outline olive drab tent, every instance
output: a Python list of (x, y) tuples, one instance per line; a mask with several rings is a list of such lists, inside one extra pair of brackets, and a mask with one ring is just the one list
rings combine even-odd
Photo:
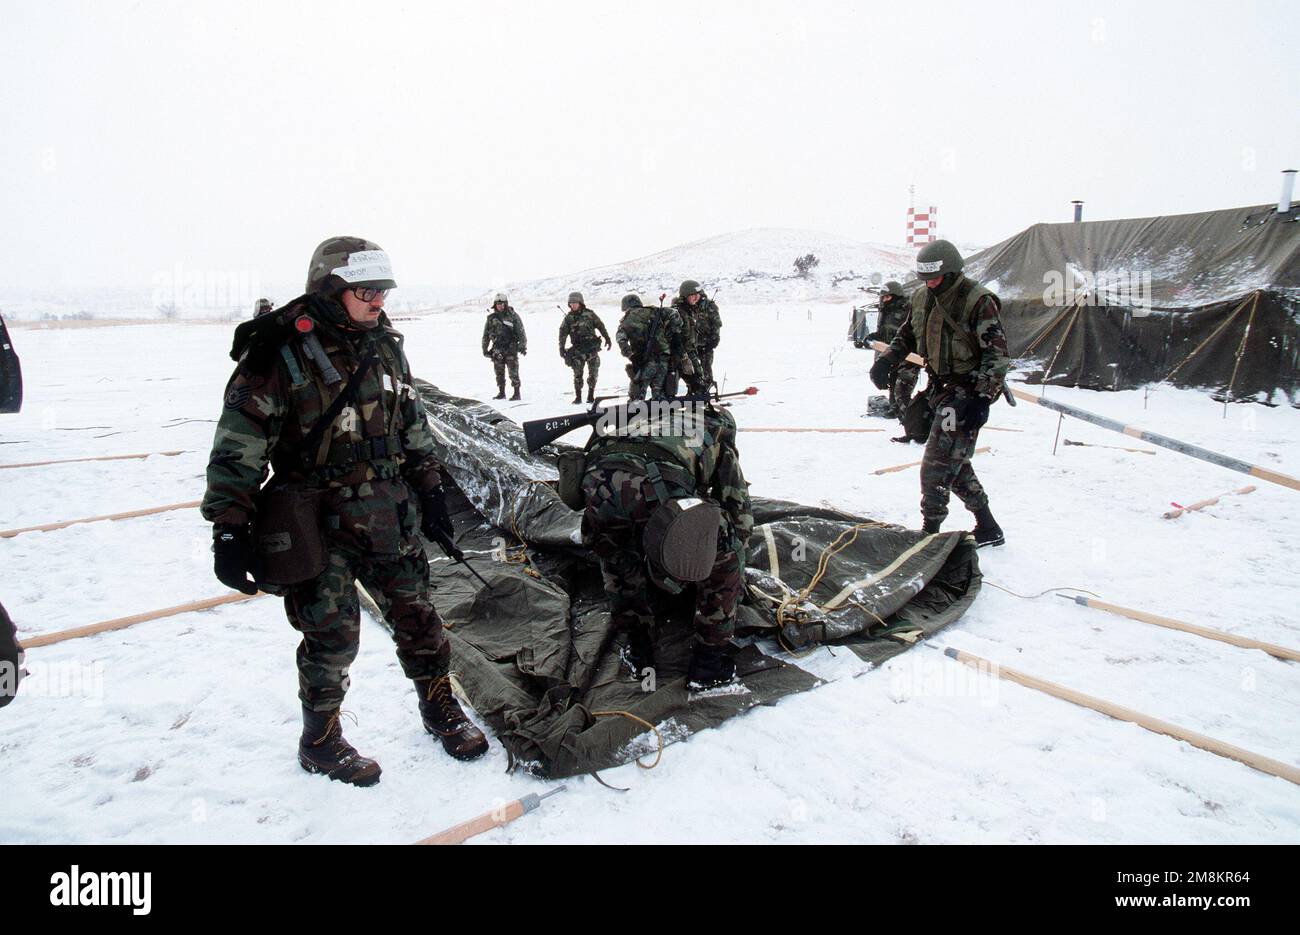
[(623, 764), (751, 709), (818, 686), (823, 680), (798, 664), (801, 653), (829, 640), (848, 647), (864, 660), (878, 664), (956, 620), (977, 596), (981, 581), (972, 540), (961, 531), (929, 535), (824, 508), (758, 499), (754, 504), (757, 529), (746, 554), (746, 595), (738, 617), (738, 682), (708, 691), (689, 693), (684, 678), (692, 641), (692, 591), (673, 597), (661, 592), (653, 685), (622, 678), (598, 565), (581, 543), (581, 515), (563, 504), (554, 490), (556, 447), (529, 454), (521, 428), (480, 401), (451, 396), (416, 380), (448, 478), (448, 503), (458, 531), (456, 542), (492, 587), (483, 587), (462, 566), (431, 553), (436, 605), (447, 625), (453, 652), (452, 668), (470, 703), (518, 765), (550, 778), (574, 775)]
[(1278, 214), (1275, 204), (1174, 216), (1036, 225), (967, 259), (965, 272), (1000, 295), (1011, 356), (1038, 362), (1030, 381), (1096, 389), (1129, 389), (1155, 382), (1210, 389), (1233, 399), (1296, 403), (1300, 387), (1300, 206)]
[(2, 316), (0, 318), (0, 413), (16, 413), (20, 411), (23, 398), (23, 387), (21, 369), (19, 359), (14, 348)]

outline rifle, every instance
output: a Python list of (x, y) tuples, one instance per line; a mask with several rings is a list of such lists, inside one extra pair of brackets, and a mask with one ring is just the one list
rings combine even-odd
[(464, 565), (466, 569), (484, 585), (490, 590), (492, 585), (478, 573), (468, 562), (463, 551), (458, 547), (447, 533), (441, 529), (435, 528), (432, 538), (441, 548), (443, 552), (457, 564)]
[(645, 366), (650, 360), (653, 346), (663, 318), (663, 302), (666, 297), (666, 292), (662, 292), (659, 298), (659, 307), (655, 312), (648, 330), (642, 354), (642, 363), (633, 376), (634, 382), (641, 383)]
[[(522, 423), (528, 452), (533, 453), (571, 431), (581, 427), (594, 425), (609, 411), (599, 405), (603, 401), (620, 397), (612, 396), (596, 397), (589, 410), (577, 414), (530, 421)], [(632, 404), (645, 406), (656, 403), (713, 402), (726, 398), (757, 395), (759, 388), (751, 386), (742, 391), (727, 393), (700, 393), (677, 397), (670, 400), (651, 400), (648, 404), (642, 400)]]

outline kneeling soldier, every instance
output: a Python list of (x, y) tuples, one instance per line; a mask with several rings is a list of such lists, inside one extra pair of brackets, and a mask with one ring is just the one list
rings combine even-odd
[(700, 690), (732, 681), (736, 665), (726, 650), (734, 629), (735, 612), (743, 591), (743, 553), (753, 526), (751, 504), (736, 449), (736, 424), (728, 410), (697, 402), (653, 402), (626, 406), (635, 415), (606, 435), (598, 431), (588, 446), (582, 487), (584, 502), (583, 541), (598, 556), (614, 627), (624, 635), (624, 665), (638, 678), (653, 664), (654, 589), (674, 595), (693, 585), (695, 641), (688, 671), (689, 687)]
[[(379, 781), (380, 765), (361, 755), (343, 738), (340, 711), (359, 643), (358, 580), (385, 605), (403, 672), (414, 681), (424, 726), (457, 759), (471, 759), (488, 751), (487, 739), (466, 717), (452, 693), (449, 675), (450, 647), (432, 602), (428, 562), (418, 533), (453, 533), (427, 418), (413, 385), (401, 338), (383, 313), (384, 297), (395, 285), (387, 255), (377, 245), (355, 237), (334, 237), (321, 244), (311, 258), (305, 296), (238, 327), (231, 356), (240, 363), (229, 382), (209, 464), (202, 514), (214, 524), (215, 575), (229, 587), (251, 594), (260, 586), (283, 595), (289, 623), (303, 635), (296, 654), (304, 724), (298, 754), (303, 769), (360, 786)], [(270, 466), (274, 472), (269, 484), (258, 492)]]

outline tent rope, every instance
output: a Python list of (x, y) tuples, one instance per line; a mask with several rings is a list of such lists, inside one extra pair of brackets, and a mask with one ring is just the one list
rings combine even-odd
[(1100, 599), (1099, 595), (1085, 589), (1067, 586), (1049, 588), (1033, 595), (1024, 595), (985, 579), (983, 583), (1009, 594), (1019, 599), (1034, 600), (1051, 593), (1065, 591), (1071, 591), (1089, 595)]
[(636, 762), (639, 768), (648, 770), (657, 767), (661, 760), (665, 744), (662, 734), (655, 725), (636, 715), (624, 710), (614, 710), (612, 711), (590, 711), (593, 717), (598, 717), (620, 716), (625, 717), (645, 727), (654, 733), (657, 741), (657, 749), (654, 762), (647, 765), (641, 761), (640, 757), (636, 758)]
[(1064, 347), (1073, 328), (1079, 317), (1083, 307), (1080, 300), (1076, 299), (1074, 313), (1069, 323), (1040, 381), (1045, 384), (1051, 376), (1052, 371), (1059, 356)]
[(1232, 399), (1232, 391), (1244, 353), (1248, 338), (1252, 327), (1259, 298), (1259, 290), (1254, 293), (1254, 299), (1252, 303), (1246, 326), (1237, 350), (1234, 366), (1225, 394), (1227, 401)]
[(1066, 306), (1050, 324), (1040, 332), (1038, 336), (1027, 346), (1020, 356), (1025, 357), (1031, 354), (1036, 348), (1060, 323), (1074, 308), (1078, 300), (1077, 297), (1071, 304)]
[[(1178, 371), (1196, 356), (1209, 344), (1233, 321), (1250, 300), (1252, 296), (1247, 296), (1221, 324), (1185, 358), (1171, 370), (1161, 382), (1169, 382)], [(1257, 299), (1258, 291), (1254, 295)]]

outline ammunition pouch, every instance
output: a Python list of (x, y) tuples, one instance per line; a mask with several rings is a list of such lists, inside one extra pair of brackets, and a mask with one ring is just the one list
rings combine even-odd
[(336, 466), (390, 459), (395, 458), (401, 454), (403, 449), (400, 436), (375, 436), (361, 439), (357, 442), (337, 442), (331, 445), (323, 466)]
[(327, 563), (327, 550), (323, 533), (322, 508), (324, 489), (295, 483), (276, 484), (274, 479), (258, 493), (256, 517), (252, 525), (252, 539), (255, 551), (253, 575), (259, 586), (288, 586), (311, 580), (323, 572)]
[(586, 452), (579, 449), (562, 451), (557, 458), (557, 466), (559, 473), (559, 479), (557, 483), (557, 492), (562, 502), (571, 509), (578, 511), (585, 509), (585, 500), (582, 489), (583, 476), (586, 469)]
[(917, 393), (909, 403), (901, 417), (901, 422), (908, 439), (914, 441), (926, 441), (929, 435), (934, 415), (931, 399), (932, 392)]

